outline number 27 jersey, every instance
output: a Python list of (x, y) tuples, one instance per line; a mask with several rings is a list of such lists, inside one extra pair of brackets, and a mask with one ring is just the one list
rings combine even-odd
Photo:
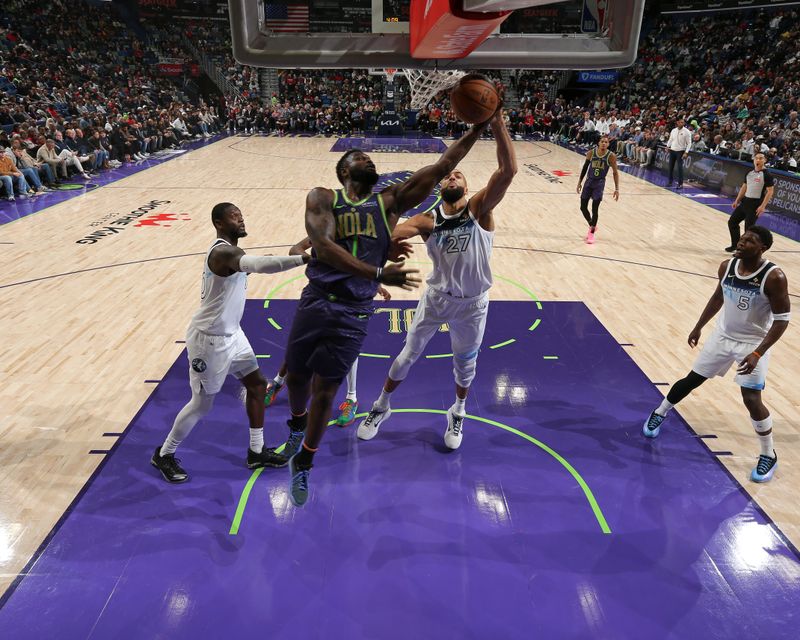
[(434, 229), (425, 242), (428, 254), (433, 263), (433, 269), (427, 280), (428, 287), (451, 296), (468, 298), (479, 296), (489, 290), (493, 284), (490, 263), (494, 233), (483, 229), (470, 211), (468, 203), (462, 210), (450, 216), (446, 216), (441, 205), (432, 211), (434, 218)]
[(770, 272), (778, 267), (766, 260), (757, 271), (746, 276), (740, 276), (738, 270), (739, 260), (732, 257), (720, 282), (724, 297), (723, 308), (717, 323), (717, 330), (722, 336), (736, 341), (750, 343), (759, 343), (767, 333), (773, 322), (771, 306), (764, 291), (765, 282)]

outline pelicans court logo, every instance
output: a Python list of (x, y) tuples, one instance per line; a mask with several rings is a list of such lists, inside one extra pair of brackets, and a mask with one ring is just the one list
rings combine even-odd
[(138, 227), (170, 227), (177, 222), (191, 220), (189, 213), (153, 212), (157, 208), (172, 203), (168, 200), (152, 200), (146, 204), (141, 206), (126, 214), (116, 213), (110, 213), (89, 225), (94, 229), (82, 238), (76, 241), (77, 244), (95, 244), (105, 238), (118, 235), (129, 226)]

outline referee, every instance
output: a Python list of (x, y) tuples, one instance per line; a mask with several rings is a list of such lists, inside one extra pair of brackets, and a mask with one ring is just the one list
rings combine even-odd
[(731, 245), (724, 250), (732, 253), (735, 249), (740, 237), (740, 224), (744, 219), (746, 231), (755, 224), (757, 219), (765, 210), (773, 195), (774, 187), (774, 181), (771, 175), (764, 169), (766, 158), (763, 153), (758, 153), (753, 157), (754, 170), (748, 172), (745, 181), (741, 187), (733, 205), (734, 210), (728, 222), (731, 239)]
[(683, 160), (687, 157), (692, 141), (692, 134), (684, 125), (685, 123), (683, 118), (678, 118), (676, 125), (670, 133), (667, 145), (669, 152), (669, 182), (668, 187), (672, 187), (674, 171), (676, 164), (678, 168), (678, 180), (677, 189), (683, 188)]

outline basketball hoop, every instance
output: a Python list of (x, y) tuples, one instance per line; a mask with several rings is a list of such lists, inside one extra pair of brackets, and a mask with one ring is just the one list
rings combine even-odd
[(384, 67), (383, 72), (388, 82), (391, 83), (393, 82), (395, 75), (398, 71), (398, 69), (394, 68), (385, 68)]
[(441, 92), (449, 89), (456, 85), (466, 72), (459, 70), (433, 70), (405, 69), (404, 73), (409, 82), (411, 90), (411, 108), (418, 110), (425, 108), (432, 98)]

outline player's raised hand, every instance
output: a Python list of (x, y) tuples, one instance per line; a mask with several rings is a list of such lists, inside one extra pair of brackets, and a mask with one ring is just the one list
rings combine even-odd
[(419, 273), (419, 269), (411, 269), (405, 268), (405, 264), (403, 260), (387, 265), (382, 271), (379, 282), (388, 286), (394, 286), (402, 288), (409, 291), (419, 287), (421, 279), (413, 274)]
[(388, 256), (388, 260), (395, 262), (403, 260), (413, 254), (414, 250), (412, 244), (407, 240), (401, 239), (393, 239), (390, 246)]

